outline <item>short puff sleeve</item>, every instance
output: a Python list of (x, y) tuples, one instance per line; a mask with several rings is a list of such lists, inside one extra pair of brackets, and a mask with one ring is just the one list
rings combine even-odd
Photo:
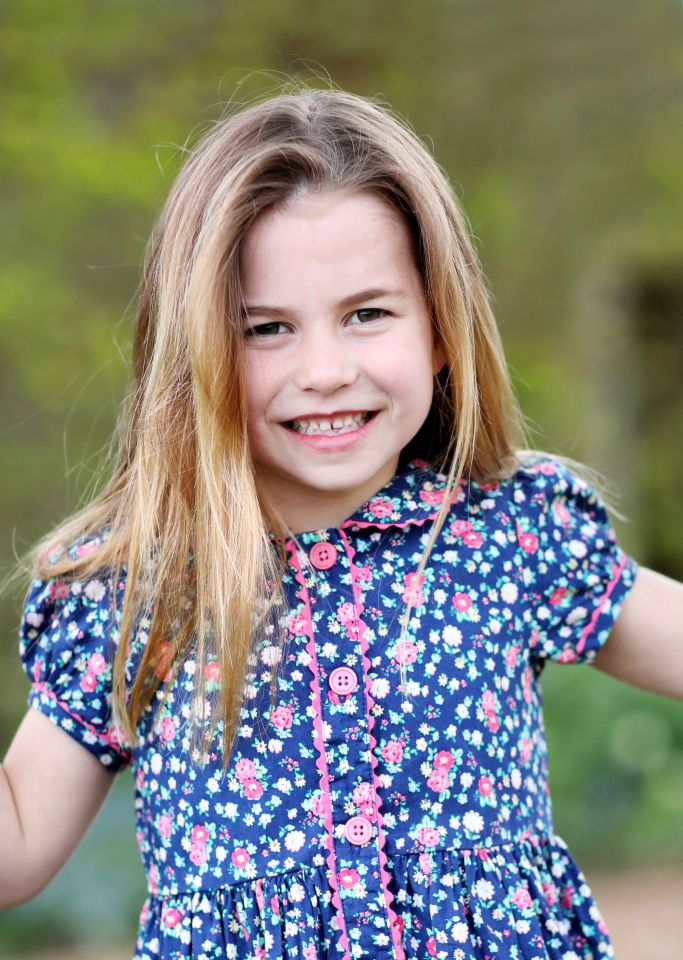
[(529, 632), (532, 656), (562, 662), (591, 662), (605, 642), (635, 579), (637, 564), (620, 547), (604, 506), (595, 490), (558, 460), (545, 459), (524, 466), (515, 477), (512, 510), (516, 524), (518, 555), (525, 596), (525, 627)]
[(131, 753), (113, 727), (111, 713), (112, 691), (112, 666), (118, 632), (112, 608), (110, 580), (105, 576), (84, 581), (60, 579), (33, 580), (26, 598), (20, 632), (20, 655), (24, 669), (32, 683), (28, 702), (92, 753), (111, 771), (120, 770), (131, 761)]

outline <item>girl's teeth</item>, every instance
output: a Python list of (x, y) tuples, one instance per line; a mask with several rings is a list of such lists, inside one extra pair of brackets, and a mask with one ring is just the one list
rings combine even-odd
[(368, 420), (369, 414), (339, 416), (329, 419), (296, 420), (292, 421), (292, 426), (295, 431), (307, 435), (314, 435), (325, 434), (332, 435), (349, 432), (359, 428)]

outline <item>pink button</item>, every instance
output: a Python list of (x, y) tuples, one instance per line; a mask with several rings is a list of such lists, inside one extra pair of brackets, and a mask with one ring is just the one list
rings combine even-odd
[(371, 822), (362, 816), (356, 816), (349, 819), (345, 825), (345, 834), (350, 843), (357, 845), (365, 845), (371, 838), (373, 830)]
[(323, 570), (329, 569), (336, 563), (337, 557), (337, 552), (333, 544), (321, 541), (314, 544), (309, 553), (309, 557), (312, 564), (316, 569)]
[(334, 669), (331, 673), (329, 679), (329, 684), (330, 688), (334, 693), (342, 695), (347, 695), (353, 692), (356, 688), (358, 684), (358, 680), (354, 671), (347, 667), (342, 666)]

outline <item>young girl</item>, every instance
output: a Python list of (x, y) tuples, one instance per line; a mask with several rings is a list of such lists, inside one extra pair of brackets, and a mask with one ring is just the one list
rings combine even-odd
[(443, 174), (418, 139), (383, 108), (348, 93), (305, 90), (265, 101), (217, 124), (187, 159), (154, 229), (142, 282), (134, 350), (134, 385), (112, 481), (90, 506), (39, 544), (23, 622), (21, 652), (31, 683), (30, 708), (7, 754), (0, 776), (0, 903), (7, 907), (35, 895), (63, 865), (101, 805), (116, 771), (132, 765), (136, 786), (137, 836), (149, 883), (135, 957), (321, 960), (328, 958), (583, 960), (612, 957), (608, 935), (587, 884), (552, 826), (539, 679), (545, 660), (590, 662), (623, 679), (673, 697), (683, 697), (683, 586), (637, 566), (621, 551), (597, 494), (557, 459), (521, 452), (522, 433), (477, 256)]

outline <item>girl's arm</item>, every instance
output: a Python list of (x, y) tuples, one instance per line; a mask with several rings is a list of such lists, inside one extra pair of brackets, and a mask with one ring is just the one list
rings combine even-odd
[(52, 879), (68, 859), (97, 813), (113, 781), (113, 775), (88, 751), (36, 710), (30, 708), (20, 725), (0, 770), (0, 909), (16, 905), (34, 896)]
[(641, 566), (638, 571), (634, 585), (619, 614), (608, 640), (593, 662), (596, 667), (626, 682), (663, 695), (683, 700), (683, 584)]

